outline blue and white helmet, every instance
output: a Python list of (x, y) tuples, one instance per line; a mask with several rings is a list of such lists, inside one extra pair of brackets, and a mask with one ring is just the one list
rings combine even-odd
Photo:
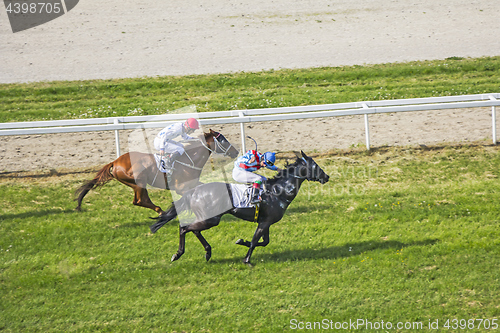
[(276, 158), (275, 153), (269, 152), (267, 152), (263, 154), (262, 157), (267, 167), (269, 167), (272, 169), (273, 169), (275, 161), (276, 163)]

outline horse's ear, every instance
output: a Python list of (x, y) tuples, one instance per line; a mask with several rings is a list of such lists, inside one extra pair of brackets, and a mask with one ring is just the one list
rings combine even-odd
[(302, 151), (301, 150), (302, 157), (306, 159), (310, 158)]
[(211, 129), (209, 129), (210, 133), (212, 134), (216, 133)]
[(296, 151), (294, 151), (295, 156), (299, 159), (303, 158), (302, 157), (300, 153)]

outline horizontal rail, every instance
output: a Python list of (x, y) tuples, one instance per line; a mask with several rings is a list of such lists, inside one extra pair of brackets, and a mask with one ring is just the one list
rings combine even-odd
[(240, 123), (242, 135), (242, 148), (245, 149), (244, 134), (244, 124), (248, 123), (319, 118), (365, 115), (365, 122), (366, 144), (369, 150), (369, 130), (368, 115), (373, 114), (405, 112), (439, 110), (467, 108), (492, 107), (493, 142), (496, 143), (496, 106), (500, 106), (500, 93), (483, 94), (436, 97), (343, 103), (258, 109), (195, 113), (169, 114), (157, 115), (101, 118), (43, 121), (0, 123), (0, 136), (64, 133), (98, 131), (115, 131), (117, 150), (119, 156), (119, 131), (150, 128), (162, 128), (172, 123), (192, 117), (197, 118), (201, 125), (232, 124)]
[(80, 132), (118, 130), (128, 130), (146, 128), (162, 128), (171, 123), (191, 117), (197, 117), (201, 125), (229, 124), (304, 119), (384, 113), (437, 110), (464, 108), (500, 106), (500, 94), (483, 94), (481, 95), (471, 95), (447, 97), (440, 97), (400, 100), (358, 102), (292, 107), (261, 109), (180, 114), (168, 114), (157, 116), (141, 116), (86, 119), (48, 121), (20, 122), (4, 123), (0, 124), (0, 136)]
[(97, 125), (114, 124), (116, 120), (120, 123), (138, 123), (145, 122), (174, 121), (186, 119), (190, 117), (194, 117), (198, 119), (203, 119), (233, 117), (237, 117), (242, 113), (247, 116), (296, 113), (327, 111), (362, 108), (364, 104), (370, 108), (379, 107), (397, 106), (427, 104), (446, 103), (473, 101), (484, 101), (491, 100), (491, 98), (500, 99), (500, 93), (492, 93), (490, 94), (484, 94), (453, 96), (391, 100), (357, 102), (287, 107), (254, 109), (196, 113), (170, 114), (139, 116), (116, 117), (62, 120), (0, 123), (0, 130), (8, 129), (31, 128), (74, 126)]

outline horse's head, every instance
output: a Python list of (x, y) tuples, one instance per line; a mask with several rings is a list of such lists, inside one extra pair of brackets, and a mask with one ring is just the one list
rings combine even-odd
[(220, 133), (214, 131), (210, 129), (210, 132), (205, 134), (205, 138), (208, 146), (212, 152), (233, 158), (237, 157), (239, 153), (237, 149)]
[(301, 160), (302, 168), (297, 169), (301, 176), (310, 181), (317, 181), (323, 184), (329, 181), (329, 177), (319, 166), (312, 158), (307, 156), (302, 150), (301, 153), (295, 152), (296, 156), (300, 162)]

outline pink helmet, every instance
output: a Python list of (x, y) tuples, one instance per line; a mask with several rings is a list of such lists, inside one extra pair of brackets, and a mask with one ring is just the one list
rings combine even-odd
[(185, 124), (188, 128), (195, 129), (199, 129), (199, 125), (198, 121), (194, 118), (190, 118), (186, 120)]

